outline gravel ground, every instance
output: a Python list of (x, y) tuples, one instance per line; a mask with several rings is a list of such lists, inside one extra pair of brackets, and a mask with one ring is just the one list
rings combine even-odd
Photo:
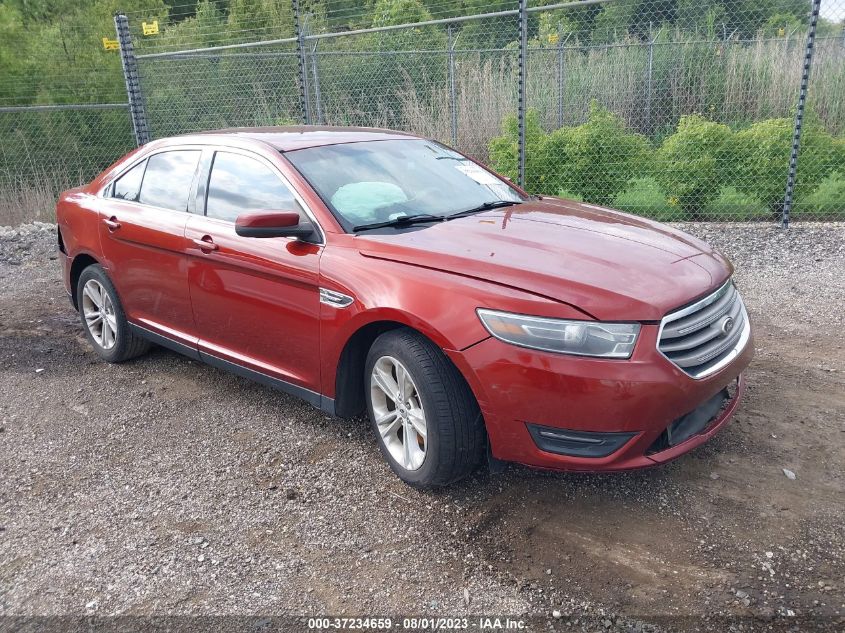
[(842, 326), (845, 313), (845, 224), (794, 225), (788, 232), (762, 225), (694, 225), (683, 227), (710, 241), (734, 261), (738, 280), (756, 328), (757, 356), (748, 373), (749, 393), (734, 422), (709, 443), (664, 468), (612, 475), (548, 474), (512, 466), (499, 476), (482, 473), (445, 490), (425, 493), (406, 488), (386, 467), (364, 420), (333, 420), (295, 399), (159, 349), (138, 360), (114, 367), (100, 362), (86, 343), (61, 283), (52, 225), (33, 224), (0, 233), (0, 615), (393, 615), (509, 614), (529, 619), (535, 629), (596, 630), (842, 629), (845, 624), (845, 388)]

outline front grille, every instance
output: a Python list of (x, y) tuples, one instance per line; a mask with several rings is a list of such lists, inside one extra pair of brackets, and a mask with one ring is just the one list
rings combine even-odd
[(717, 371), (726, 365), (741, 352), (748, 340), (750, 331), (750, 323), (742, 300), (732, 281), (728, 281), (720, 289), (696, 303), (669, 314), (662, 319), (658, 345), (659, 351), (678, 367), (694, 378), (702, 378)]

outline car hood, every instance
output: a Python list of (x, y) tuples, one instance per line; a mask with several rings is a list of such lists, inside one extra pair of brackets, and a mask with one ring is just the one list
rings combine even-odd
[(362, 255), (415, 265), (479, 279), (522, 290), (576, 307), (596, 319), (656, 321), (672, 310), (701, 296), (723, 284), (733, 271), (730, 263), (705, 243), (673, 228), (634, 216), (592, 205), (563, 200), (543, 198), (450, 221), (387, 234), (360, 234), (356, 240)]

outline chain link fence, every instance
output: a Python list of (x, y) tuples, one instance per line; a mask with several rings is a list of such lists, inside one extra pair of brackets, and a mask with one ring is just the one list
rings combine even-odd
[[(118, 38), (130, 104), (109, 109), (59, 111), (0, 111), (0, 183), (27, 180), (32, 170), (46, 170), (64, 183), (77, 184), (128, 149), (133, 131), (137, 140), (221, 127), (298, 124), (359, 125), (407, 130), (451, 144), (521, 184), (532, 193), (564, 196), (663, 220), (718, 220), (845, 219), (845, 0), (583, 0), (575, 2), (440, 0), (303, 1), (277, 0), (207, 0), (166, 7), (152, 0), (148, 8), (125, 14), (127, 31)], [(120, 62), (109, 61), (109, 76), (121, 85)]]
[(60, 192), (85, 182), (135, 146), (131, 130), (127, 104), (81, 104), (69, 105), (14, 107), (0, 107), (0, 224), (14, 224), (31, 220), (52, 221), (57, 197)]

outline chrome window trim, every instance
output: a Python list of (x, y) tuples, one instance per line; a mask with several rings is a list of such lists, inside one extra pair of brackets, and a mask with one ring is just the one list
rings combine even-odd
[(749, 340), (751, 327), (746, 308), (741, 296), (737, 290), (737, 299), (740, 303), (742, 314), (744, 318), (743, 330), (735, 346), (720, 361), (704, 370), (694, 374), (688, 373), (674, 363), (660, 348), (660, 343), (664, 327), (668, 324), (692, 313), (696, 312), (720, 299), (730, 288), (733, 284), (733, 279), (728, 279), (719, 289), (707, 296), (685, 307), (664, 316), (660, 323), (656, 341), (657, 351), (675, 367), (693, 379), (699, 380), (715, 374), (733, 361), (745, 348)]

